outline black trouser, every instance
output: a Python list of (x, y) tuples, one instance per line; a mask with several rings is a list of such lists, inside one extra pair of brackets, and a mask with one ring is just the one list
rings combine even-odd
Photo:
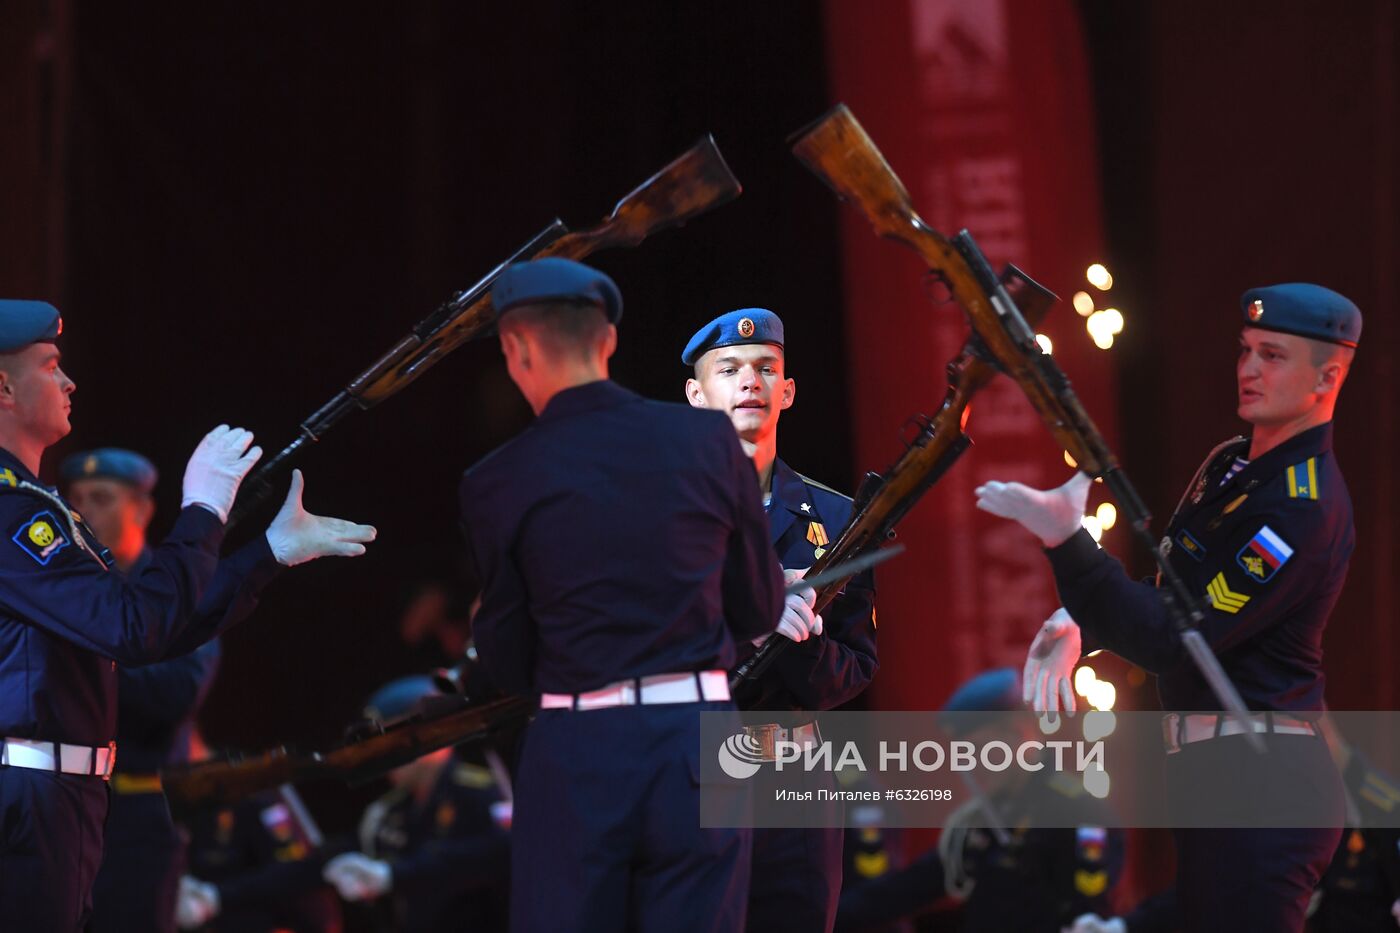
[[(1324, 742), (1318, 737), (1267, 734), (1268, 753), (1260, 756), (1247, 745), (1244, 736), (1230, 736), (1187, 745), (1167, 760), (1167, 787), (1173, 818), (1178, 859), (1178, 892), (1187, 930), (1193, 933), (1295, 933), (1303, 929), (1307, 904), (1338, 845), (1345, 811), (1340, 780)], [(1285, 829), (1291, 819), (1303, 826)], [(1227, 828), (1208, 828), (1212, 822)]]
[(100, 778), (0, 766), (0, 924), (5, 930), (71, 933), (85, 929), (91, 917), (91, 891), (102, 857), (103, 827), (108, 805), (108, 785)]
[[(842, 881), (844, 831), (842, 827), (843, 807), (839, 801), (807, 804), (802, 812), (819, 825), (803, 827), (759, 828), (754, 830), (752, 871), (746, 929), (756, 933), (828, 933), (833, 927)], [(788, 780), (779, 780), (772, 765), (765, 765), (750, 783), (758, 799), (772, 799), (773, 791), (779, 787), (810, 792), (815, 802), (818, 789), (837, 790), (833, 774), (822, 769), (807, 770), (794, 765), (801, 780), (795, 785), (788, 770)]]
[(113, 794), (106, 826), (104, 855), (93, 891), (93, 928), (96, 933), (174, 933), (179, 879), (184, 872), (185, 844), (172, 822), (164, 795), (158, 791), (153, 793)]

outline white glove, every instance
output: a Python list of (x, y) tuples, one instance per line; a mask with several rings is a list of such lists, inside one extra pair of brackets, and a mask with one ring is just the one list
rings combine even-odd
[(1127, 929), (1124, 919), (1116, 917), (1108, 919), (1100, 918), (1097, 914), (1090, 913), (1079, 916), (1068, 929), (1069, 933), (1126, 933)]
[(1080, 629), (1064, 608), (1059, 608), (1042, 624), (1029, 650), (1023, 670), (1023, 700), (1036, 712), (1059, 712), (1061, 700), (1065, 713), (1074, 713), (1076, 708), (1073, 683), (1074, 668), (1079, 660), (1082, 650)]
[(183, 479), (182, 508), (192, 505), (203, 506), (226, 522), (241, 482), (263, 453), (260, 447), (249, 447), (253, 439), (252, 433), (244, 429), (220, 425), (207, 434), (196, 448), (187, 464)]
[(1391, 913), (1395, 920), (1396, 920), (1397, 926), (1400, 926), (1400, 899), (1398, 899), (1391, 905)]
[(388, 864), (351, 851), (335, 857), (323, 869), (323, 879), (336, 888), (341, 897), (347, 901), (373, 900), (388, 892), (392, 885), (392, 870)]
[(285, 566), (292, 566), (326, 556), (358, 556), (365, 553), (365, 543), (375, 540), (378, 531), (372, 526), (359, 524), (339, 519), (314, 515), (305, 510), (302, 503), (304, 480), (301, 470), (294, 470), (286, 500), (266, 531), (266, 538), (276, 560)]
[[(823, 631), (823, 618), (814, 612), (816, 597), (816, 591), (810, 587), (803, 589), (797, 593), (786, 595), (784, 609), (776, 630), (780, 634), (795, 642), (803, 642), (809, 637), (821, 635)], [(804, 576), (808, 567), (801, 570), (784, 570), (785, 583), (790, 583)]]
[(192, 930), (205, 925), (218, 915), (220, 908), (220, 900), (217, 887), (187, 875), (181, 877), (178, 891), (176, 916), (177, 924), (181, 929)]
[(1001, 517), (1016, 520), (1039, 538), (1047, 548), (1061, 544), (1081, 529), (1091, 478), (1081, 472), (1076, 472), (1067, 483), (1053, 490), (1036, 490), (1019, 483), (1005, 483), (990, 481), (976, 488), (977, 508)]

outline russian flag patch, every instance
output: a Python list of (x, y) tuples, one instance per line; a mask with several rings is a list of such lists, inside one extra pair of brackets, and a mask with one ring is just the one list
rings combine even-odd
[(1266, 524), (1255, 535), (1240, 551), (1237, 556), (1237, 563), (1251, 579), (1261, 583), (1269, 580), (1293, 555), (1293, 549)]

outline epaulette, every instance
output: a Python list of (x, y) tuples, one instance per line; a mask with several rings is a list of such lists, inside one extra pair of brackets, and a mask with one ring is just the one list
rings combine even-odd
[(1400, 802), (1400, 790), (1382, 774), (1374, 770), (1368, 770), (1364, 781), (1358, 793), (1361, 797), (1381, 811), (1388, 813), (1392, 812)]
[(453, 782), (460, 786), (476, 789), (486, 789), (495, 785), (495, 777), (489, 769), (481, 766), (468, 763), (460, 763), (455, 766), (452, 776)]
[(817, 488), (841, 498), (849, 502), (853, 501), (851, 496), (847, 495), (836, 490), (801, 473), (796, 473), (799, 479), (806, 485)]
[(1289, 466), (1285, 472), (1285, 480), (1290, 498), (1318, 500), (1320, 491), (1318, 481), (1317, 456), (1313, 456), (1300, 463)]
[(1056, 772), (1047, 782), (1048, 787), (1063, 796), (1072, 799), (1077, 799), (1085, 794), (1085, 789), (1082, 780), (1077, 780), (1071, 775), (1061, 772)]

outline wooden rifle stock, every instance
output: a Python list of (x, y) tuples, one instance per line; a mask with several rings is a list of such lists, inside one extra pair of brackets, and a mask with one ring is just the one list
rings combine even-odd
[(1074, 457), (1081, 471), (1104, 479), (1125, 513), (1138, 540), (1153, 554), (1161, 571), (1165, 601), (1189, 653), (1224, 708), (1245, 724), (1243, 730), (1256, 749), (1263, 751), (1264, 743), (1247, 723), (1244, 703), (1196, 627), (1204, 618), (1198, 602), (1152, 541), (1148, 510), (1055, 361), (1038, 346), (1030, 315), (1024, 316), (1005, 285), (997, 279), (967, 230), (961, 231), (951, 242), (926, 224), (913, 209), (909, 195), (850, 111), (841, 104), (799, 135), (793, 152), (844, 199), (851, 201), (869, 218), (877, 233), (914, 249), (943, 281), (965, 313), (973, 330), (974, 355), (996, 366), (1017, 382), (1056, 440)]
[(163, 785), (172, 809), (182, 813), (231, 802), (283, 784), (335, 778), (353, 784), (362, 783), (438, 749), (484, 739), (525, 722), (537, 707), (533, 700), (511, 697), (483, 704), (471, 705), (440, 713), (419, 714), (389, 725), (380, 733), (346, 743), (327, 752), (301, 753), (283, 748), (233, 760), (209, 761), (163, 771)]
[[(844, 104), (840, 106), (794, 137), (794, 154), (844, 199), (852, 201), (868, 216), (880, 234), (906, 244), (924, 257), (930, 268), (942, 274), (955, 300), (987, 302), (973, 273), (956, 249), (916, 214), (906, 189)], [(933, 419), (927, 419), (902, 456), (878, 480), (878, 485), (867, 501), (857, 504), (857, 510), (832, 546), (814, 564), (811, 572), (819, 572), (834, 562), (845, 561), (880, 545), (892, 535), (895, 526), (971, 443), (962, 431), (972, 396), (998, 372), (973, 339), (947, 367), (949, 388), (942, 406)], [(760, 674), (790, 642), (782, 636), (773, 636), (730, 674), (732, 691)], [(1029, 313), (1037, 324), (1057, 299), (1014, 267), (1006, 273), (1011, 286), (1023, 293)], [(824, 611), (850, 578), (821, 586), (816, 593), (815, 612)]]
[(580, 260), (603, 248), (636, 246), (653, 234), (682, 224), (737, 197), (743, 189), (725, 162), (712, 137), (708, 135), (620, 200), (605, 220), (587, 231), (571, 232), (557, 219), (470, 289), (459, 293), (422, 321), (328, 403), (302, 423), (298, 437), (265, 463), (245, 482), (229, 523), (230, 527), (272, 494), (273, 484), (305, 444), (320, 440), (327, 430), (351, 412), (370, 408), (397, 393), (458, 347), (493, 330), (494, 315), (490, 301), (490, 287), (508, 264), (549, 255)]

